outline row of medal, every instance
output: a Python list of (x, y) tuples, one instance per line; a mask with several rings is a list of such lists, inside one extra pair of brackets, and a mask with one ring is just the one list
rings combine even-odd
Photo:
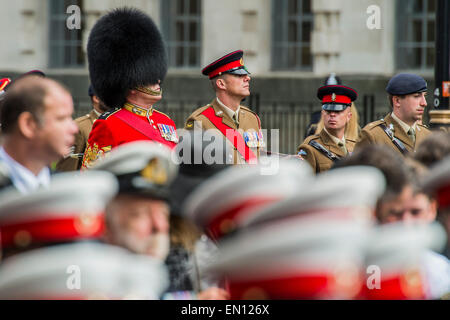
[(265, 147), (265, 144), (262, 132), (261, 133), (261, 129), (259, 132), (254, 132), (256, 131), (250, 132), (244, 132), (243, 134), (246, 145), (250, 148), (255, 148), (259, 147), (260, 148)]
[(178, 143), (178, 137), (176, 131), (176, 130), (173, 126), (164, 124), (158, 124), (158, 126), (161, 136), (166, 140), (171, 141), (175, 143)]

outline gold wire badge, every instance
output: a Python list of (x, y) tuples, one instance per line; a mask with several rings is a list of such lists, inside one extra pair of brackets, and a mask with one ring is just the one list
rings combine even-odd
[(331, 98), (333, 102), (336, 100), (336, 94), (334, 93), (332, 93), (332, 97)]
[(160, 184), (165, 184), (167, 181), (167, 173), (165, 167), (160, 163), (159, 159), (155, 158), (154, 158), (149, 161), (149, 162), (145, 168), (141, 171), (141, 176), (146, 180), (153, 183)]
[(240, 61), (240, 65), (243, 66), (244, 65), (243, 60), (243, 58), (241, 58)]

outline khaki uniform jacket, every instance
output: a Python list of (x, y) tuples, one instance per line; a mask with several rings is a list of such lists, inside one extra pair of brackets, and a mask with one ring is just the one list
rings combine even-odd
[(357, 150), (370, 144), (384, 144), (396, 151), (402, 154), (400, 150), (393, 142), (380, 125), (384, 123), (387, 128), (390, 129), (392, 123), (393, 127), (392, 134), (399, 139), (410, 153), (415, 151), (420, 144), (431, 132), (426, 126), (419, 124), (416, 125), (416, 140), (415, 144), (403, 129), (398, 122), (393, 119), (390, 113), (383, 119), (367, 124), (362, 130), (360, 136), (355, 148)]
[[(76, 119), (75, 120), (79, 130), (75, 136), (74, 150), (71, 152), (74, 154), (83, 154), (85, 150), (88, 139), (94, 122), (98, 117), (93, 109), (90, 113)], [(80, 169), (83, 157), (79, 158), (73, 158), (69, 157), (62, 159), (57, 163), (56, 168), (57, 171), (72, 171)]]
[[(298, 152), (303, 151), (301, 155), (311, 166), (316, 173), (322, 172), (328, 170), (332, 167), (333, 161), (326, 156), (326, 155), (309, 144), (312, 139), (321, 145), (334, 154), (342, 158), (346, 156), (343, 150), (335, 143), (323, 128), (322, 131), (317, 135), (313, 135), (306, 138), (303, 142), (298, 148)], [(353, 151), (356, 141), (346, 138), (346, 148), (349, 154)]]
[[(212, 106), (216, 115), (222, 118), (222, 123), (229, 127), (238, 131), (243, 136), (244, 132), (256, 132), (258, 133), (261, 128), (261, 123), (259, 118), (255, 112), (244, 106), (240, 105), (239, 118), (239, 127), (235, 123), (223, 109), (223, 107), (218, 104), (215, 98), (211, 103), (196, 110), (186, 119), (185, 129), (194, 129), (194, 127), (200, 128), (204, 130), (214, 129), (221, 133), (212, 122), (201, 113), (211, 106)], [(231, 148), (235, 149), (234, 150), (233, 164), (245, 164), (246, 162), (244, 158), (230, 142)], [(250, 147), (255, 156), (259, 157), (259, 152), (262, 145), (255, 147)], [(228, 141), (230, 140), (224, 138)]]

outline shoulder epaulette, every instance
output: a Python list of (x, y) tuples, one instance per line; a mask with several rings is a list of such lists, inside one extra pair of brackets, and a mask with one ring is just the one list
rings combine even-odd
[(90, 117), (90, 115), (88, 114), (85, 115), (75, 119), (75, 122), (80, 123), (85, 122), (83, 121), (88, 121)]
[(205, 110), (209, 107), (213, 106), (211, 104), (207, 104), (207, 105), (200, 107), (193, 112), (190, 117), (195, 117), (199, 115)]
[(105, 120), (115, 113), (121, 110), (121, 108), (116, 108), (105, 112), (100, 115), (98, 119), (103, 120)]
[(378, 120), (377, 120), (367, 124), (363, 129), (372, 129), (380, 125), (385, 123), (385, 120), (384, 119), (380, 119)]
[(251, 110), (249, 107), (243, 106), (242, 105), (239, 107), (256, 115), (257, 115), (255, 111)]
[(306, 137), (302, 144), (307, 144), (312, 140), (314, 140), (319, 138), (321, 137), (317, 134), (313, 134), (315, 135), (311, 135), (307, 137)]
[(259, 117), (256, 112), (245, 106), (240, 105), (242, 106), (239, 107), (251, 113), (257, 118), (259, 127), (261, 128), (261, 121)]

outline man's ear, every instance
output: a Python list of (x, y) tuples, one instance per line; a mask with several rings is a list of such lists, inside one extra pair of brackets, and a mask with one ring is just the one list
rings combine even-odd
[(393, 96), (392, 101), (393, 99), (392, 103), (393, 101), (393, 107), (394, 109), (400, 105), (400, 102), (399, 102), (401, 98), (402, 97), (397, 96)]
[(18, 118), (17, 124), (19, 132), (24, 136), (29, 139), (33, 138), (35, 136), (38, 125), (37, 121), (33, 115), (29, 112), (27, 111), (21, 113)]
[(100, 104), (100, 99), (95, 95), (93, 95), (92, 98), (93, 102), (98, 104), (99, 102)]
[(224, 79), (219, 77), (219, 78), (216, 79), (216, 87), (220, 89), (224, 89), (222, 90), (226, 89), (226, 84), (224, 80)]

